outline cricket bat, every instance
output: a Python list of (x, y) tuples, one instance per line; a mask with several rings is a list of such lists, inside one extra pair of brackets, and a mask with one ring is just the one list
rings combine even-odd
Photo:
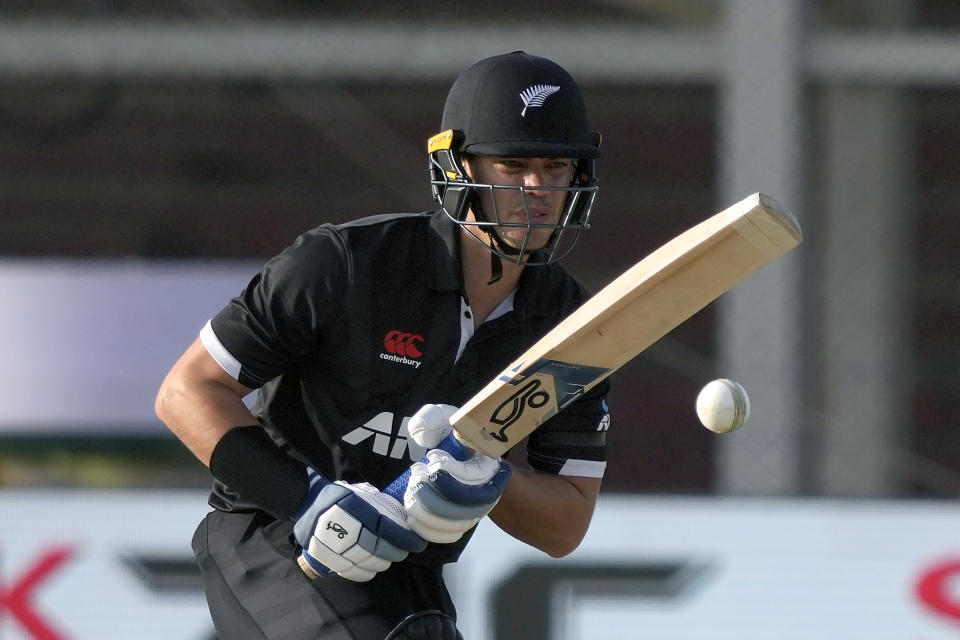
[[(463, 460), (475, 451), (498, 458), (559, 412), (715, 299), (800, 243), (803, 235), (795, 217), (767, 195), (758, 192), (707, 219), (675, 237), (612, 281), (546, 334), (462, 406), (449, 420), (454, 431), (439, 446)], [(383, 490), (402, 503), (409, 471)], [(301, 566), (311, 578), (317, 575), (301, 557)]]
[(603, 288), (521, 355), (450, 418), (456, 440), (471, 449), (498, 458), (545, 422), (695, 313), (775, 259), (799, 245), (803, 236), (796, 218), (768, 195), (756, 193), (698, 224), (661, 246)]

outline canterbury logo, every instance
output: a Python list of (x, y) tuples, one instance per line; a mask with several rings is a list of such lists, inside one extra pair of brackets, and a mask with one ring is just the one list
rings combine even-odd
[(421, 357), (424, 353), (416, 346), (425, 340), (422, 336), (394, 330), (387, 333), (384, 339), (384, 347), (386, 351), (392, 354), (417, 358)]
[(509, 441), (504, 432), (520, 418), (527, 407), (536, 408), (544, 406), (550, 399), (550, 395), (547, 390), (541, 389), (542, 385), (540, 380), (534, 378), (525, 383), (519, 390), (498, 406), (491, 417), (490, 422), (500, 426), (499, 432), (489, 434), (501, 443)]
[(521, 112), (521, 117), (525, 117), (526, 110), (532, 107), (534, 108), (542, 106), (547, 98), (560, 90), (560, 87), (555, 85), (534, 85), (521, 92), (520, 97), (525, 106)]
[(383, 345), (387, 353), (381, 353), (379, 358), (418, 368), (422, 362), (415, 360), (424, 354), (419, 347), (425, 340), (422, 336), (406, 332), (394, 330), (386, 334)]

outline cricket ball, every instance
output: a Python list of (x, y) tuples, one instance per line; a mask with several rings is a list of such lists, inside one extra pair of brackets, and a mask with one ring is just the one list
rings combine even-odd
[(742, 386), (736, 382), (725, 378), (712, 380), (704, 386), (698, 395), (696, 402), (696, 412), (702, 424), (711, 431), (722, 434), (731, 432), (742, 426), (749, 417), (750, 409), (750, 403), (748, 395)]

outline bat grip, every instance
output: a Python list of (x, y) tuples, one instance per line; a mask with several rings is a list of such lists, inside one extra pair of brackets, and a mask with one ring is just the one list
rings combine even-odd
[[(434, 448), (443, 450), (454, 456), (457, 460), (464, 461), (473, 456), (473, 451), (456, 438), (455, 433), (453, 430)], [(390, 484), (383, 491), (403, 504), (404, 496), (411, 474), (411, 469), (407, 469), (403, 474), (398, 477)], [(420, 462), (427, 462), (427, 458), (423, 457)]]
[[(458, 460), (463, 461), (469, 459), (474, 453), (471, 449), (459, 441), (452, 430), (435, 448), (443, 450), (451, 454)], [(387, 487), (383, 491), (403, 504), (404, 496), (411, 474), (409, 467), (403, 474), (398, 477)], [(311, 565), (302, 554), (298, 558), (298, 562), (303, 572), (312, 580), (326, 575), (329, 571), (326, 567)], [(426, 462), (428, 458), (424, 457), (420, 462)]]

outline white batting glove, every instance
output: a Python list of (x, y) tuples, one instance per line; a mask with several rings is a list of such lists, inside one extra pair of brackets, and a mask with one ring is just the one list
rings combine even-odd
[[(294, 537), (302, 548), (300, 564), (311, 577), (318, 577), (332, 571), (349, 580), (361, 582), (368, 581), (391, 565), (406, 558), (409, 552), (420, 552), (426, 547), (426, 542), (406, 525), (403, 507), (398, 501), (367, 483), (351, 484), (341, 481), (323, 486), (315, 498), (309, 498), (294, 527)], [(317, 486), (315, 478), (311, 478), (313, 486)]]
[(449, 419), (458, 411), (458, 407), (444, 404), (426, 404), (413, 415), (408, 422), (407, 428), (412, 439), (421, 446), (430, 449), (435, 448), (448, 435), (452, 433), (452, 427)]
[[(475, 525), (496, 505), (511, 474), (510, 467), (498, 459), (478, 453), (470, 455), (465, 460), (458, 460), (455, 455), (443, 449), (431, 448), (422, 461), (413, 464), (404, 497), (408, 526), (423, 538), (431, 542), (444, 543), (454, 542)], [(412, 440), (425, 447), (437, 447), (453, 431), (448, 420), (458, 408), (447, 405), (426, 405), (407, 423)]]

